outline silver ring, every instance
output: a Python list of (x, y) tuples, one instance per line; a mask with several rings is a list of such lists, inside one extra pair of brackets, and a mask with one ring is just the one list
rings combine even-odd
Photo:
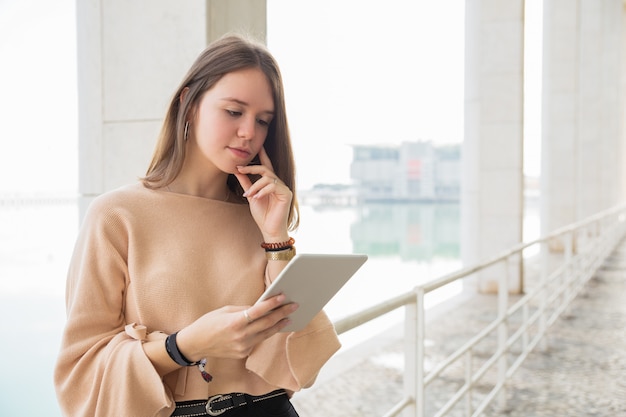
[(248, 323), (252, 323), (253, 321), (249, 315), (248, 311), (247, 309), (243, 311), (244, 316), (246, 319)]
[(274, 178), (274, 179), (273, 183), (276, 184), (277, 184), (278, 180), (278, 178)]

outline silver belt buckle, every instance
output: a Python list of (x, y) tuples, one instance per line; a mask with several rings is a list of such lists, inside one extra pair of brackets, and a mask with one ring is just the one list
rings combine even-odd
[(224, 398), (224, 395), (219, 394), (214, 396), (210, 397), (207, 402), (206, 409), (207, 414), (211, 416), (218, 416), (222, 414), (227, 410), (226, 408), (218, 410), (213, 410), (212, 407), (212, 403), (215, 402), (219, 401)]

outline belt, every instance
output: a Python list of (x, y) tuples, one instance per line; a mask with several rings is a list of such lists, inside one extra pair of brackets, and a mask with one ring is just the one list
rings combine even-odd
[(218, 416), (232, 409), (266, 400), (284, 395), (286, 395), (286, 391), (281, 389), (259, 396), (252, 396), (248, 394), (241, 393), (221, 394), (212, 396), (208, 400), (180, 402), (176, 404), (176, 408), (174, 412), (171, 416), (185, 417), (186, 416), (201, 416), (207, 414), (210, 416)]

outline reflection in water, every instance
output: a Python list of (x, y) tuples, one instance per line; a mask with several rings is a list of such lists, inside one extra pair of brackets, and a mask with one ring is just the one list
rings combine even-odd
[(350, 235), (353, 245), (353, 253), (366, 253), (372, 257), (381, 256), (398, 255), (404, 261), (416, 260), (421, 261), (428, 261), (434, 258), (447, 258), (458, 259), (460, 255), (460, 208), (458, 203), (433, 204), (415, 203), (411, 204), (393, 203), (364, 204), (357, 208), (357, 219), (351, 226)]

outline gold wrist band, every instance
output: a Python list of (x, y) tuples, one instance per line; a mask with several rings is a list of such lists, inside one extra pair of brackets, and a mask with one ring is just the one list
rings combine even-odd
[(266, 254), (267, 260), (274, 261), (289, 261), (297, 254), (294, 246), (286, 250), (280, 251), (267, 251)]

